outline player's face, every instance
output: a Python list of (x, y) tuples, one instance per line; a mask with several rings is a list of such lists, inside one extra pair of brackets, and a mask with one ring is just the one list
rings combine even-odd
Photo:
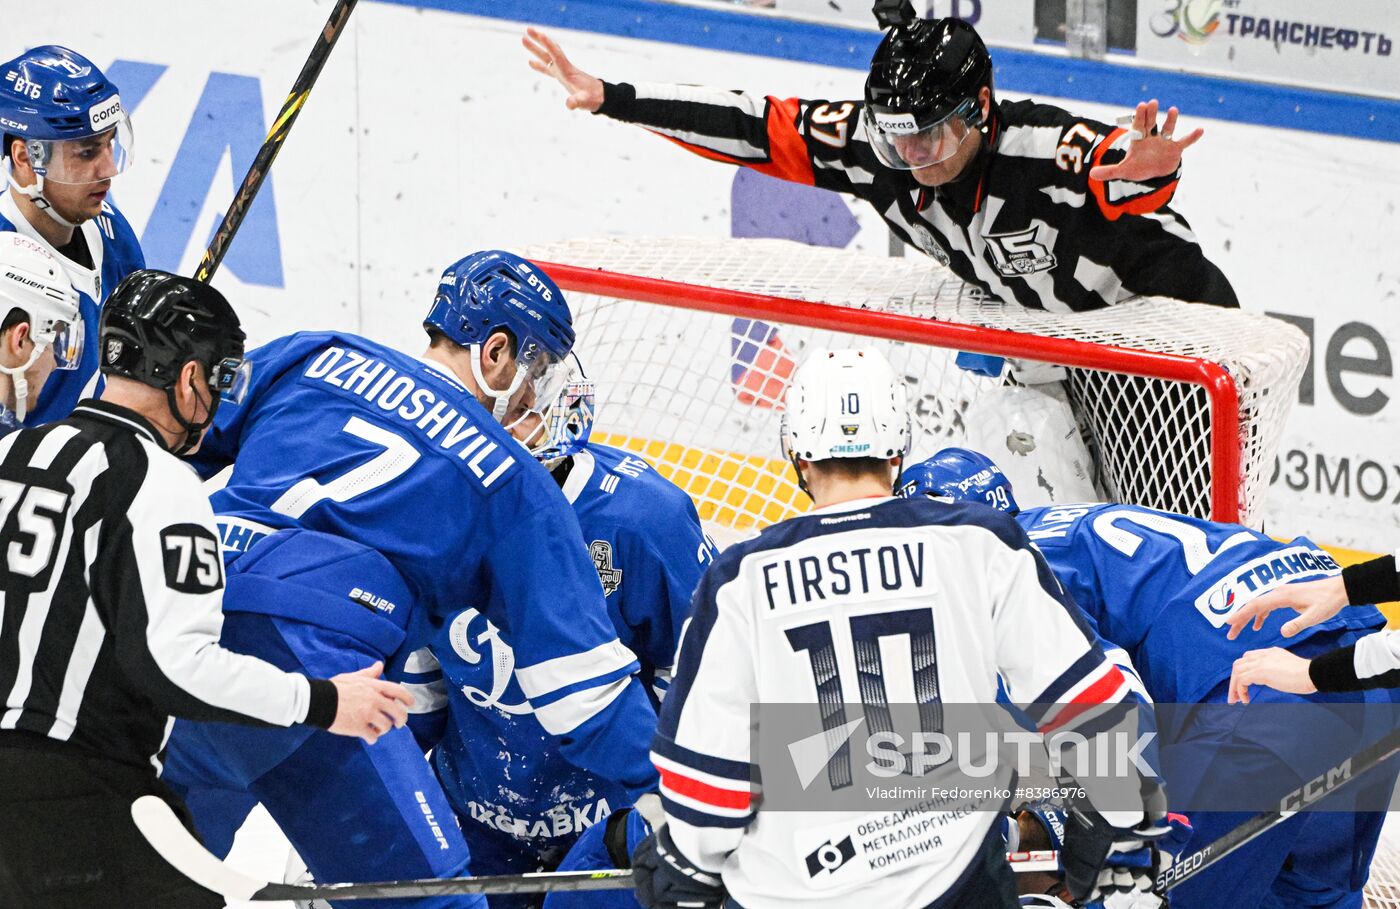
[(61, 179), (50, 178), (45, 180), (44, 195), (62, 217), (71, 221), (80, 222), (97, 216), (110, 189), (112, 179), (120, 170), (116, 162), (114, 144), (117, 130), (111, 130), (100, 135), (81, 139), (54, 143), (55, 162), (50, 166), (50, 173), (60, 175)]

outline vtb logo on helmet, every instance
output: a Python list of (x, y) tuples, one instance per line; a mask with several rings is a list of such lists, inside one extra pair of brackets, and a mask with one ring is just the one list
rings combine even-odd
[[(11, 173), (10, 184), (60, 223), (73, 228), (76, 224), (58, 215), (43, 195), (45, 182), (77, 185), (101, 182), (124, 171), (132, 160), (133, 136), (131, 124), (118, 95), (118, 90), (92, 62), (68, 48), (48, 44), (31, 50), (0, 65), (4, 83), (0, 85), (0, 130), (5, 144), (0, 153)], [(13, 180), (13, 146), (16, 140), (22, 141), (36, 180), (26, 187)]]
[[(494, 400), (493, 417), (503, 423), (512, 399), (528, 384), (536, 402), (551, 402), (570, 379), (563, 365), (576, 340), (571, 315), (562, 291), (539, 267), (515, 254), (499, 250), (476, 252), (447, 267), (440, 280), (438, 292), (423, 327), (473, 351), (471, 370), (479, 388)], [(481, 370), (480, 347), (493, 333), (504, 332), (511, 338), (517, 373), (505, 390), (490, 387)]]
[(875, 52), (866, 84), (863, 118), (870, 143), (885, 166), (908, 171), (935, 165), (951, 158), (965, 141), (979, 137), (986, 126), (979, 97), (982, 87), (993, 91), (993, 73), (990, 55), (976, 31), (961, 19), (947, 18), (939, 20), (918, 20), (890, 29)]
[(992, 460), (981, 453), (963, 448), (949, 447), (938, 452), (932, 457), (909, 468), (904, 475), (905, 482), (899, 491), (900, 495), (907, 498), (922, 495), (959, 501), (970, 501), (980, 503), (1014, 515), (1021, 510), (1013, 495), (1011, 482)]

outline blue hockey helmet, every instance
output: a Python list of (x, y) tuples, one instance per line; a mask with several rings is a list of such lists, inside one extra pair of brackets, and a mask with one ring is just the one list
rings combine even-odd
[(21, 187), (11, 178), (11, 183), (62, 224), (76, 226), (57, 215), (42, 196), (45, 181), (63, 184), (98, 183), (124, 171), (131, 161), (133, 135), (130, 121), (122, 105), (117, 88), (91, 61), (71, 50), (54, 44), (32, 49), (0, 65), (0, 133), (6, 138), (0, 158), (10, 159), (14, 139), (22, 140), (37, 179), (31, 186)]
[(948, 447), (928, 459), (906, 469), (900, 494), (906, 498), (920, 495), (947, 498), (957, 501), (974, 501), (1014, 515), (1020, 510), (1014, 497), (1010, 481), (993, 461), (981, 453), (964, 448)]
[(498, 249), (472, 253), (447, 268), (440, 279), (438, 292), (423, 327), (475, 352), (493, 333), (505, 331), (513, 339), (517, 373), (507, 389), (492, 389), (482, 375), (479, 356), (472, 357), (472, 374), (482, 392), (495, 400), (492, 416), (504, 423), (512, 399), (528, 384), (534, 396), (524, 406), (553, 401), (569, 378), (564, 361), (574, 345), (575, 333), (569, 308), (561, 289), (539, 267), (519, 256)]

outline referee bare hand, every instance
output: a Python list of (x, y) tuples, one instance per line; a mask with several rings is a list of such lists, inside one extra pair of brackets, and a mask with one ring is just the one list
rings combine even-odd
[(535, 58), (528, 61), (531, 69), (556, 79), (569, 93), (565, 106), (571, 110), (580, 109), (590, 112), (597, 112), (604, 100), (604, 88), (602, 80), (587, 73), (572, 64), (557, 43), (541, 31), (530, 27), (521, 43)]
[(1140, 137), (1131, 143), (1123, 160), (1116, 164), (1096, 166), (1089, 171), (1091, 179), (1102, 181), (1115, 180), (1141, 181), (1165, 177), (1175, 173), (1180, 164), (1183, 151), (1202, 137), (1204, 130), (1199, 128), (1179, 140), (1173, 138), (1179, 115), (1177, 107), (1169, 107), (1161, 132), (1155, 132), (1159, 107), (1157, 99), (1137, 104), (1131, 129)]
[(1310, 677), (1309, 670), (1311, 661), (1281, 648), (1276, 647), (1250, 651), (1234, 662), (1228, 690), (1227, 703), (1250, 703), (1249, 686), (1258, 685), (1284, 692), (1303, 695), (1315, 693), (1317, 689)]
[(335, 719), (328, 731), (341, 735), (358, 737), (373, 745), (381, 735), (406, 724), (407, 709), (414, 701), (413, 695), (401, 685), (380, 679), (384, 667), (381, 661), (361, 670), (335, 676), (330, 680), (337, 688), (338, 701)]
[(1284, 607), (1291, 608), (1299, 613), (1298, 617), (1287, 622), (1282, 627), (1281, 632), (1284, 637), (1293, 637), (1305, 629), (1334, 617), (1347, 603), (1345, 584), (1340, 575), (1314, 581), (1286, 584), (1254, 599), (1227, 620), (1230, 629), (1226, 637), (1235, 640), (1252, 620), (1254, 632), (1261, 630), (1269, 614), (1276, 609)]

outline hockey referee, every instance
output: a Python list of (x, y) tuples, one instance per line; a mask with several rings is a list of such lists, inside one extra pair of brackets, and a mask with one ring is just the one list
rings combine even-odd
[(130, 803), (143, 794), (157, 794), (184, 809), (156, 778), (171, 716), (282, 726), (303, 723), (370, 740), (404, 722), (411, 694), (377, 678), (379, 666), (327, 680), (283, 672), (268, 663), (220, 648), (223, 570), (211, 507), (195, 474), (175, 456), (196, 449), (223, 395), (236, 396), (247, 379), (240, 322), (222, 294), (206, 285), (163, 272), (139, 270), (121, 282), (104, 307), (100, 335), (102, 369), (108, 380), (102, 400), (84, 400), (67, 419), (0, 439), (0, 813), (0, 906), (11, 909), (223, 907), (223, 900), (185, 880), (147, 845), (130, 818)]
[(1236, 295), (1222, 272), (1206, 258), (1187, 221), (1168, 206), (1178, 184), (1182, 152), (1201, 137), (1200, 129), (1176, 139), (1177, 111), (1171, 108), (1158, 132), (1156, 100), (1138, 105), (1131, 126), (1116, 127), (1033, 101), (997, 101), (991, 56), (973, 26), (955, 18), (914, 21), (889, 29), (875, 52), (862, 100), (786, 99), (692, 85), (607, 83), (574, 66), (553, 39), (532, 28), (524, 40), (533, 69), (557, 79), (569, 93), (565, 106), (640, 125), (703, 157), (750, 168), (773, 177), (856, 196), (871, 204), (896, 236), (948, 266), (959, 278), (1003, 302), (1056, 312), (1097, 309), (1145, 295), (1236, 307)]

